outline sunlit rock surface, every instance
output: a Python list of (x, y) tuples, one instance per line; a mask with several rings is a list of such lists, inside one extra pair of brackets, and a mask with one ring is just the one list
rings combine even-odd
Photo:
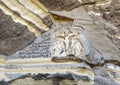
[(120, 22), (120, 1), (118, 0), (100, 0), (94, 4), (91, 4), (85, 5), (85, 7), (87, 10), (90, 16), (92, 16), (94, 20), (98, 21), (98, 22), (97, 24), (102, 26), (101, 24), (105, 25), (103, 27), (106, 32), (105, 35), (109, 38), (110, 38), (113, 43), (115, 44), (119, 51), (120, 45), (120, 24), (119, 26)]
[(0, 85), (120, 85), (120, 62), (119, 39), (119, 0), (1, 0), (0, 3), (0, 63)]
[[(6, 14), (11, 15), (11, 16), (15, 22), (19, 22), (29, 27), (27, 28), (32, 32), (33, 32), (37, 35), (38, 35), (42, 32), (48, 30), (49, 28), (48, 26), (52, 24), (53, 23), (49, 24), (44, 24), (45, 20), (41, 20), (43, 19), (48, 16), (49, 16), (48, 11), (43, 8), (43, 4), (41, 7), (41, 4), (37, 5), (34, 0), (29, 0), (27, 1), (23, 0), (25, 1), (21, 0), (13, 0), (9, 1), (5, 0), (1, 0), (0, 3), (0, 7)], [(38, 11), (36, 13), (36, 10), (40, 10)], [(37, 3), (38, 0), (36, 0)], [(50, 18), (49, 21), (50, 23)], [(14, 7), (15, 6), (17, 7)]]

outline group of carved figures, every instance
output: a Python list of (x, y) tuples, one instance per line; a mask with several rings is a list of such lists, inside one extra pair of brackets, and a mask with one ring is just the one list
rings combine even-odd
[(70, 55), (75, 55), (73, 56), (81, 57), (84, 49), (83, 48), (79, 37), (80, 33), (72, 30), (69, 28), (65, 28), (64, 30), (55, 32), (56, 33), (52, 36), (57, 39), (53, 42), (51, 49), (51, 54), (52, 56), (63, 57)]
[(95, 50), (97, 49), (94, 49), (94, 47), (91, 42), (89, 38), (88, 39), (87, 34), (85, 30), (79, 27), (80, 28), (64, 28), (63, 30), (63, 28), (60, 30), (55, 31), (53, 35), (52, 33), (52, 39), (53, 41), (51, 42), (50, 53), (51, 51), (51, 56), (57, 58), (58, 60), (62, 58), (68, 58), (72, 56), (72, 58), (81, 60), (86, 61), (93, 64), (102, 63), (104, 62), (104, 59), (102, 55)]

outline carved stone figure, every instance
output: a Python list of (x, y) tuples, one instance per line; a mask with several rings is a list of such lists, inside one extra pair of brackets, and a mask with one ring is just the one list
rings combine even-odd
[(72, 60), (82, 62), (80, 61), (84, 61), (88, 63), (96, 64), (101, 63), (99, 64), (104, 63), (104, 59), (102, 54), (98, 51), (95, 49), (90, 40), (88, 36), (87, 35), (88, 33), (81, 27), (75, 27), (73, 28), (64, 28), (63, 30), (63, 28), (60, 30), (55, 31), (52, 37), (53, 41), (51, 45), (50, 52), (51, 50), (51, 56), (53, 57), (52, 60), (57, 62), (62, 61), (67, 61)]
[(69, 55), (73, 55), (77, 57), (81, 57), (82, 56), (83, 48), (79, 38), (80, 33), (72, 30), (70, 28), (66, 28), (61, 31), (59, 31), (55, 32), (55, 33), (53, 37), (57, 39), (55, 40), (57, 41), (53, 42), (51, 49), (51, 54), (54, 58), (55, 56), (58, 57), (65, 57)]

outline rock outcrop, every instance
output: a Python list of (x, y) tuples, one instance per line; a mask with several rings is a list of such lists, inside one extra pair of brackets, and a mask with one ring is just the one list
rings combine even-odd
[(1, 0), (0, 3), (0, 63), (0, 85), (40, 85), (38, 84), (45, 85), (120, 85), (120, 62), (119, 39), (119, 32), (120, 34), (119, 25), (119, 0)]

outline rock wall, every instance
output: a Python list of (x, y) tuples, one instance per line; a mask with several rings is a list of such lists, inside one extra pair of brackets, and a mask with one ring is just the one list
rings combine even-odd
[(0, 63), (0, 85), (40, 85), (38, 84), (45, 85), (104, 85), (120, 85), (120, 62), (119, 39), (119, 0), (50, 0), (1, 0), (0, 3)]
[(17, 51), (22, 49), (28, 45), (36, 38), (35, 35), (36, 34), (31, 33), (27, 28), (27, 27), (19, 23), (14, 22), (11, 17), (7, 15), (1, 10), (0, 11), (0, 54), (7, 55), (9, 55), (15, 53)]

